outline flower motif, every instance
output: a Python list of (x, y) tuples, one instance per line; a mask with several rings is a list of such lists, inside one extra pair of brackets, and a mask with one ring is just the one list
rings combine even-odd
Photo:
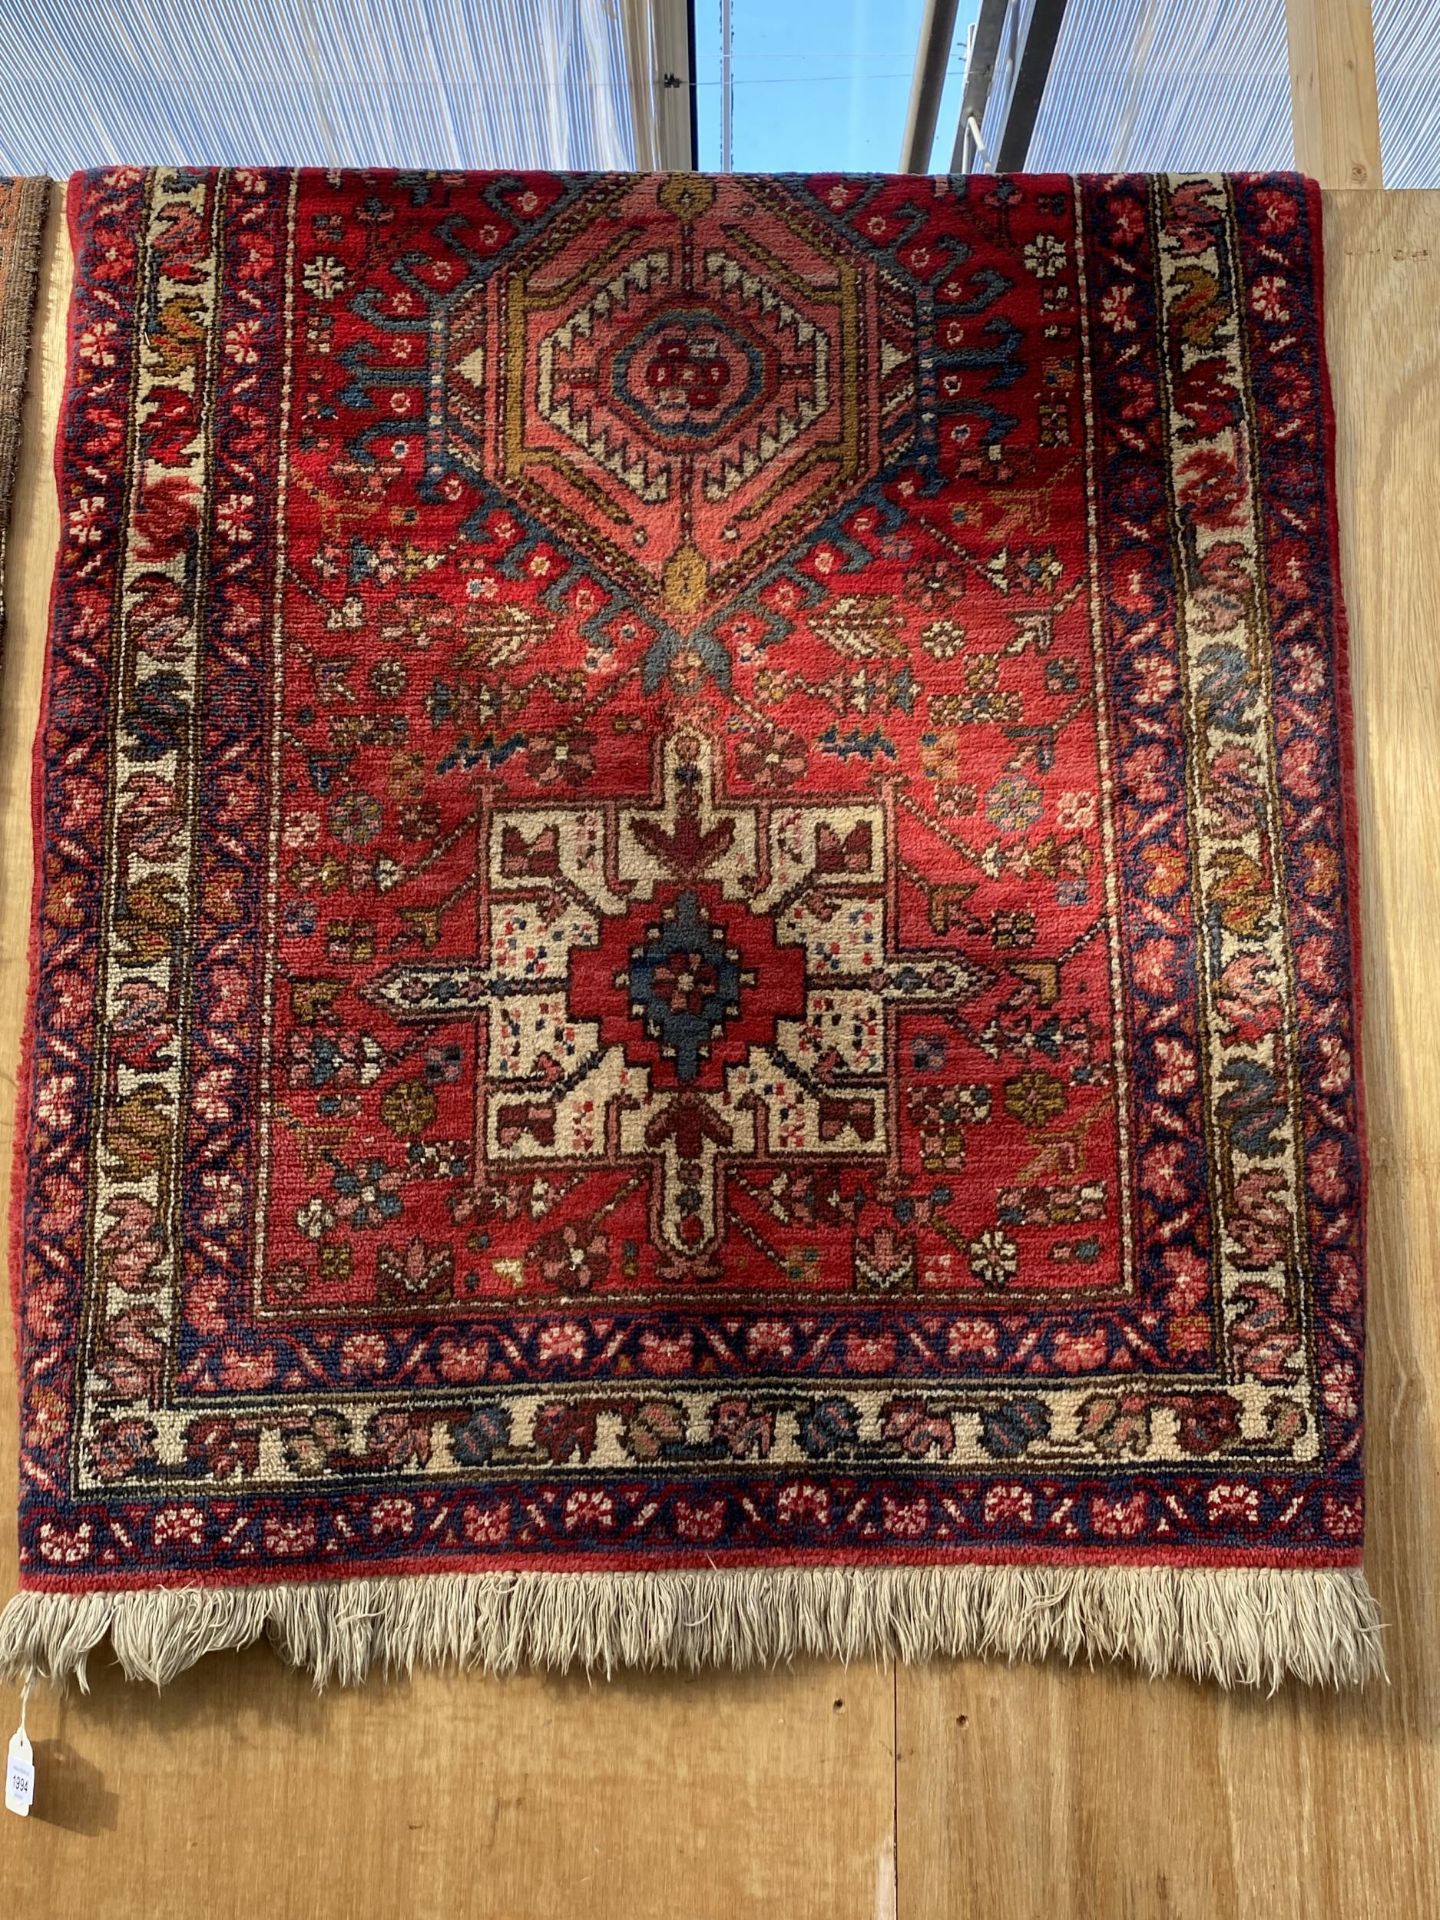
[(920, 763), (923, 774), (928, 778), (944, 784), (955, 784), (960, 781), (962, 772), (960, 757), (961, 736), (952, 728), (941, 732), (922, 734), (920, 744)]
[(337, 1223), (335, 1214), (319, 1195), (313, 1195), (295, 1211), (296, 1224), (302, 1234), (313, 1241), (318, 1241)]
[(307, 1555), (313, 1552), (317, 1543), (317, 1522), (313, 1516), (279, 1514), (266, 1517), (262, 1524), (263, 1551), (277, 1557), (295, 1557)]
[(315, 299), (328, 302), (336, 297), (343, 289), (346, 283), (346, 271), (343, 265), (334, 255), (317, 255), (306, 263), (302, 273), (304, 287)]
[(1095, 1372), (1102, 1368), (1109, 1355), (1110, 1339), (1104, 1326), (1081, 1327), (1077, 1328), (1061, 1328), (1056, 1331), (1052, 1345), (1053, 1357), (1058, 1368), (1067, 1373)]
[(976, 1358), (992, 1361), (997, 1360), (1000, 1351), (997, 1331), (993, 1321), (982, 1319), (957, 1319), (950, 1322), (946, 1338), (947, 1356), (956, 1363)]
[(462, 1529), (468, 1542), (476, 1546), (499, 1545), (508, 1538), (511, 1519), (511, 1505), (507, 1500), (465, 1506), (462, 1516)]
[(748, 733), (737, 748), (736, 765), (740, 777), (757, 788), (767, 790), (788, 787), (804, 775), (808, 760), (805, 744), (797, 734), (783, 728)]
[(224, 1350), (220, 1360), (219, 1373), (222, 1384), (234, 1392), (261, 1391), (272, 1383), (276, 1370), (273, 1354), (267, 1347), (251, 1348), (232, 1344)]
[(68, 523), (71, 538), (79, 545), (96, 544), (101, 540), (103, 530), (102, 521), (106, 506), (104, 495), (83, 496), (69, 512)]
[(251, 494), (232, 491), (218, 502), (215, 514), (215, 523), (218, 531), (227, 539), (234, 542), (247, 542), (254, 536), (253, 520), (256, 498)]
[(94, 1530), (90, 1521), (83, 1521), (71, 1527), (60, 1521), (47, 1520), (42, 1522), (39, 1531), (39, 1549), (42, 1558), (53, 1565), (74, 1566), (83, 1564), (90, 1556), (94, 1542)]
[(1251, 290), (1251, 306), (1262, 319), (1273, 324), (1287, 321), (1290, 316), (1284, 281), (1278, 275), (1267, 275), (1257, 278)]
[(1145, 1529), (1149, 1516), (1149, 1499), (1145, 1492), (1140, 1491), (1128, 1497), (1115, 1497), (1097, 1496), (1091, 1500), (1090, 1513), (1091, 1524), (1095, 1532), (1103, 1538), (1114, 1539), (1133, 1539)]
[(830, 1520), (830, 1494), (826, 1487), (807, 1481), (790, 1482), (780, 1490), (777, 1502), (777, 1515), (781, 1523), (797, 1527), (813, 1525), (823, 1530), (828, 1528)]
[(1001, 1228), (986, 1228), (967, 1248), (971, 1272), (985, 1287), (999, 1287), (1018, 1270), (1018, 1247)]
[(694, 1364), (694, 1340), (689, 1330), (681, 1330), (670, 1334), (648, 1331), (642, 1335), (640, 1345), (642, 1363), (647, 1370), (655, 1374), (673, 1376), (683, 1374)]
[(929, 1502), (922, 1493), (906, 1500), (888, 1494), (882, 1497), (882, 1525), (886, 1534), (894, 1538), (915, 1539), (924, 1536), (929, 1520)]
[(204, 1542), (205, 1512), (199, 1505), (187, 1504), (158, 1508), (152, 1522), (152, 1539), (157, 1550), (172, 1546), (198, 1547)]
[(876, 1374), (890, 1372), (894, 1367), (896, 1355), (896, 1340), (893, 1331), (855, 1331), (846, 1335), (844, 1350), (845, 1365), (857, 1373)]
[(256, 343), (261, 327), (261, 322), (253, 318), (234, 322), (227, 330), (224, 339), (225, 356), (238, 366), (254, 366), (259, 358)]
[(233, 1088), (233, 1073), (230, 1067), (221, 1065), (208, 1068), (197, 1077), (192, 1097), (194, 1111), (209, 1124), (216, 1125), (224, 1122), (230, 1114)]
[(413, 1532), (415, 1513), (414, 1501), (400, 1496), (388, 1495), (375, 1500), (370, 1510), (370, 1529), (373, 1537), (378, 1539), (392, 1537), (407, 1537)]
[(234, 1171), (221, 1168), (207, 1168), (201, 1173), (200, 1190), (202, 1197), (199, 1222), (207, 1232), (220, 1232), (239, 1223), (241, 1216), (242, 1185)]
[(991, 1528), (1008, 1525), (1030, 1526), (1034, 1518), (1034, 1496), (1030, 1489), (1021, 1484), (1003, 1483), (993, 1485), (987, 1489), (983, 1509), (984, 1523)]
[(1135, 289), (1130, 285), (1117, 285), (1107, 289), (1100, 302), (1100, 313), (1102, 321), (1111, 332), (1119, 334), (1128, 334), (1136, 331), (1139, 323), (1134, 307)]
[(434, 1118), (436, 1111), (436, 1095), (421, 1081), (404, 1081), (388, 1089), (381, 1098), (381, 1117), (385, 1125), (401, 1139), (417, 1139)]
[(694, 1543), (705, 1544), (718, 1540), (723, 1532), (728, 1502), (722, 1497), (706, 1499), (677, 1500), (675, 1511), (676, 1530), (680, 1537)]
[(313, 810), (305, 810), (286, 817), (282, 835), (282, 843), (289, 851), (300, 851), (314, 846), (318, 843), (321, 821), (319, 813)]
[(113, 346), (118, 330), (117, 323), (112, 320), (98, 320), (84, 328), (77, 334), (76, 349), (78, 357), (84, 363), (98, 367), (111, 367), (116, 363)]
[(1021, 832), (1039, 817), (1042, 809), (1042, 799), (1039, 789), (1021, 772), (1006, 772), (994, 783), (986, 797), (986, 817), (1001, 832)]
[(602, 1281), (609, 1267), (609, 1243), (606, 1234), (598, 1229), (569, 1222), (563, 1227), (545, 1235), (537, 1242), (531, 1256), (543, 1282), (564, 1291), (587, 1291)]
[(615, 1521), (615, 1507), (613, 1498), (602, 1489), (574, 1489), (566, 1498), (564, 1509), (564, 1525), (567, 1531), (611, 1531)]
[(750, 1326), (745, 1340), (747, 1358), (754, 1364), (762, 1364), (768, 1361), (792, 1359), (795, 1349), (795, 1332), (789, 1321), (774, 1319), (758, 1320)]
[(966, 638), (966, 627), (950, 619), (940, 619), (927, 624), (921, 634), (921, 643), (926, 652), (937, 660), (944, 661), (955, 657), (963, 649)]
[(1051, 235), (1039, 235), (1024, 247), (1023, 256), (1030, 271), (1037, 279), (1044, 280), (1054, 278), (1062, 271), (1067, 257), (1065, 245), (1058, 237)]
[(72, 1122), (72, 1100), (77, 1084), (76, 1075), (66, 1072), (52, 1074), (39, 1084), (34, 1101), (35, 1118), (48, 1128), (58, 1132), (68, 1128)]
[(469, 1384), (483, 1379), (489, 1370), (490, 1360), (490, 1345), (482, 1336), (471, 1340), (447, 1338), (441, 1342), (436, 1359), (436, 1370), (440, 1377), (453, 1384)]
[(383, 1335), (375, 1331), (362, 1331), (347, 1336), (341, 1343), (339, 1358), (341, 1372), (349, 1378), (376, 1374), (390, 1363), (390, 1345)]
[(595, 737), (586, 730), (576, 729), (542, 734), (532, 739), (527, 749), (527, 771), (536, 782), (543, 785), (560, 783), (578, 787), (593, 776)]
[(1091, 791), (1062, 791), (1057, 803), (1056, 816), (1060, 828), (1067, 832), (1082, 832), (1092, 827), (1096, 817), (1096, 797)]
[(336, 1162), (333, 1183), (336, 1194), (335, 1213), (353, 1227), (362, 1228), (375, 1226), (398, 1216), (403, 1208), (400, 1193), (402, 1178), (399, 1170), (387, 1167), (384, 1162), (374, 1158), (363, 1161), (352, 1169)]
[(369, 794), (356, 792), (343, 796), (331, 810), (330, 822), (332, 832), (343, 844), (358, 845), (367, 844), (378, 835), (382, 819), (382, 810), (379, 802)]
[(1004, 1097), (1005, 1110), (1023, 1126), (1033, 1129), (1044, 1127), (1061, 1114), (1068, 1102), (1063, 1082), (1042, 1068), (1028, 1070), (1006, 1083)]
[(1329, 1364), (1322, 1373), (1322, 1395), (1326, 1409), (1339, 1418), (1348, 1420), (1357, 1417), (1360, 1407), (1358, 1370), (1352, 1361), (1338, 1360)]
[(1206, 1498), (1207, 1517), (1214, 1524), (1221, 1525), (1255, 1527), (1260, 1523), (1260, 1499), (1258, 1487), (1242, 1482), (1221, 1482), (1210, 1488)]
[(1033, 945), (1036, 938), (1035, 914), (1027, 909), (1012, 909), (995, 913), (990, 924), (990, 937), (997, 950), (1024, 949)]
[(584, 1360), (588, 1351), (588, 1341), (585, 1329), (578, 1321), (549, 1321), (541, 1328), (537, 1341), (537, 1359), (542, 1366), (558, 1362), (577, 1365)]
[(917, 1072), (938, 1071), (944, 1064), (947, 1051), (947, 1042), (942, 1034), (919, 1034), (913, 1039), (911, 1053), (912, 1069)]

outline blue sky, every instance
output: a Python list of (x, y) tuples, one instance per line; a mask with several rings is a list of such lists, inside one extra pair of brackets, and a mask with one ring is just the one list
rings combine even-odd
[[(897, 171), (924, 0), (732, 0), (734, 83), (734, 166), (737, 171), (811, 170)], [(720, 0), (697, 0), (696, 29), (700, 162), (703, 170), (720, 166)], [(975, 0), (961, 0), (950, 70), (932, 160), (935, 170), (947, 168), (958, 112), (965, 32), (977, 9)]]

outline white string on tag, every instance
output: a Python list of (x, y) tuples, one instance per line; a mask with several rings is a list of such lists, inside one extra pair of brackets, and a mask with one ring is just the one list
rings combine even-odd
[(19, 1724), (9, 1743), (5, 1783), (5, 1806), (8, 1811), (23, 1817), (29, 1815), (34, 1795), (35, 1774), (33, 1752), (27, 1729), (27, 1708), (33, 1677), (32, 1673), (27, 1675), (21, 1690)]

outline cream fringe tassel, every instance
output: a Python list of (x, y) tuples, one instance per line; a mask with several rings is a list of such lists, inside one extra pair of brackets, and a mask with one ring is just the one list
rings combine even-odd
[(1175, 1672), (1230, 1685), (1277, 1686), (1287, 1677), (1337, 1685), (1357, 1685), (1384, 1671), (1377, 1609), (1359, 1570), (1053, 1568), (986, 1566), (928, 1569), (437, 1575), (265, 1587), (164, 1589), (79, 1595), (22, 1591), (0, 1614), (0, 1670), (18, 1680), (34, 1674), (86, 1683), (86, 1657), (106, 1635), (126, 1676), (162, 1685), (212, 1651), (242, 1648), (266, 1634), (284, 1658), (310, 1671), (317, 1685), (359, 1683), (377, 1663), (389, 1673), (443, 1661), (500, 1672), (528, 1669), (766, 1665), (795, 1656), (923, 1658), (964, 1655), (1129, 1659), (1151, 1676)]

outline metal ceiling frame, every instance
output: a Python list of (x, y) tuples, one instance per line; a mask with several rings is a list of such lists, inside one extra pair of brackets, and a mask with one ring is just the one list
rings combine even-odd
[(984, 147), (981, 132), (1008, 9), (1004, 0), (983, 0), (970, 39), (960, 110), (951, 161), (951, 171), (957, 173), (970, 172), (976, 158), (984, 159)]
[[(1066, 0), (1031, 0), (1023, 26), (1020, 19), (1023, 0), (1011, 0), (1006, 12), (1011, 24), (1010, 56), (1002, 75), (1008, 83), (1008, 93), (1002, 97), (1003, 118), (990, 144), (994, 154), (994, 171), (1006, 172), (1023, 170), (1064, 14)], [(992, 75), (991, 99), (987, 99), (985, 116), (977, 116), (983, 126), (993, 107), (994, 83)]]
[[(991, 171), (1014, 171), (1023, 169), (1064, 15), (1066, 0), (983, 0), (970, 41), (961, 106), (951, 161), (952, 172), (972, 171), (977, 161)], [(954, 28), (955, 0), (928, 0), (916, 62), (902, 162), (906, 171), (928, 171), (938, 108)]]
[(928, 171), (958, 9), (958, 0), (926, 0), (926, 9), (922, 20), (902, 150), (901, 166), (904, 172), (919, 173)]

